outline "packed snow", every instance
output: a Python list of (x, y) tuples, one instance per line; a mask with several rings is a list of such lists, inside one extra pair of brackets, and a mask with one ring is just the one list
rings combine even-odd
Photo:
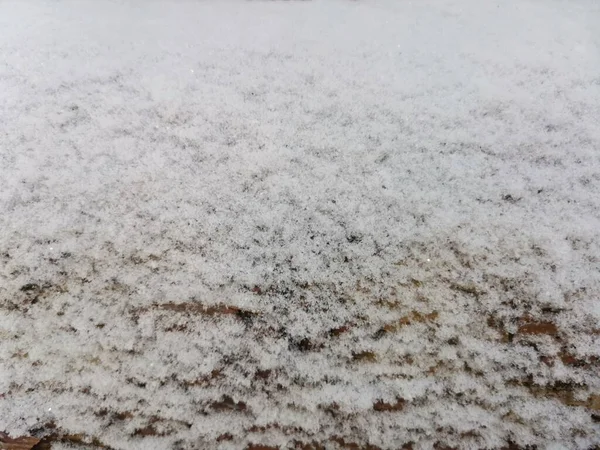
[(266, 1), (29, 1), (0, 1), (0, 433), (50, 439), (54, 448), (165, 449), (398, 449), (593, 448), (600, 443), (600, 4), (596, 0)]

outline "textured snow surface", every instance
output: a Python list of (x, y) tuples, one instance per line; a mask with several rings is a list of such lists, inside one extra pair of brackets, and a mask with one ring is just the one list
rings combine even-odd
[(514, 0), (267, 2), (133, 1), (25, 1), (0, 1), (0, 430), (13, 435), (62, 436), (55, 449), (83, 445), (115, 449), (366, 448), (592, 448), (600, 442), (600, 5), (597, 1)]

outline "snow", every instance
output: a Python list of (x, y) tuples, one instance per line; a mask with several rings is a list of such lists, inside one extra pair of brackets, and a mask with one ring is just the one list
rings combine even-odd
[[(260, 444), (280, 448), (368, 446), (393, 449), (412, 442), (414, 447), (502, 448), (510, 444), (543, 448), (590, 448), (599, 444), (600, 346), (600, 32), (600, 5), (594, 1), (332, 1), (328, 2), (54, 1), (0, 2), (0, 430), (13, 435), (81, 435), (115, 449), (251, 448)], [(65, 439), (55, 447), (78, 445)]]

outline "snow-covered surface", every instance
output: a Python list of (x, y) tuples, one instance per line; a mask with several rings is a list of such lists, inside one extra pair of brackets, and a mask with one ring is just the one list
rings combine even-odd
[(84, 440), (117, 449), (287, 448), (399, 448), (412, 441), (414, 448), (494, 448), (533, 445), (543, 448), (588, 448), (599, 444), (600, 386), (600, 4), (596, 1), (348, 1), (310, 2), (86, 1), (30, 1), (0, 2), (0, 430), (13, 435), (82, 434)]

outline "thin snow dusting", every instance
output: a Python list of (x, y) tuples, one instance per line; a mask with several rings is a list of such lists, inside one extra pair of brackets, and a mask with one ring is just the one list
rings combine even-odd
[(10, 435), (44, 437), (54, 448), (159, 449), (518, 449), (599, 448), (600, 432), (600, 3), (591, 0), (273, 1), (230, 2), (25, 0), (0, 1), (0, 430)]

